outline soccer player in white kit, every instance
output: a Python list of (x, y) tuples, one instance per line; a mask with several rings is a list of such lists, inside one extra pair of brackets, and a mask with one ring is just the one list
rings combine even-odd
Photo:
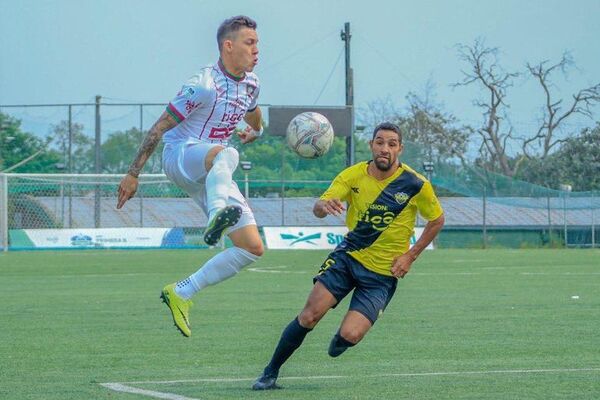
[(232, 178), (239, 161), (237, 149), (228, 146), (228, 142), (242, 118), (249, 126), (238, 134), (243, 144), (250, 143), (262, 134), (262, 115), (257, 103), (259, 84), (257, 76), (252, 72), (258, 61), (256, 22), (245, 16), (237, 16), (226, 20), (220, 26), (216, 35), (221, 57), (216, 64), (208, 66), (190, 78), (150, 130), (128, 172), (119, 185), (117, 208), (121, 208), (136, 193), (140, 171), (162, 138), (164, 142), (163, 159), (164, 170), (168, 178), (189, 194), (208, 216), (208, 223), (203, 237), (208, 245), (216, 245), (224, 233), (229, 236), (234, 246), (221, 252), (209, 260), (196, 272), (187, 278), (166, 286), (160, 296), (170, 309), (176, 327), (187, 337), (191, 336), (189, 309), (192, 304), (191, 297), (205, 287), (216, 284), (237, 274), (241, 269), (255, 261), (263, 254), (264, 248), (251, 210)]

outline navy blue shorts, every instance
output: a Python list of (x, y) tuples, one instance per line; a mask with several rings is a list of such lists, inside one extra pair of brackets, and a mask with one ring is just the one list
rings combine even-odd
[(320, 268), (318, 275), (314, 277), (313, 282), (321, 282), (336, 299), (338, 303), (349, 293), (354, 289), (349, 309), (362, 313), (373, 324), (383, 312), (395, 293), (398, 278), (378, 274), (366, 268), (359, 262), (343, 251), (333, 251), (328, 257)]

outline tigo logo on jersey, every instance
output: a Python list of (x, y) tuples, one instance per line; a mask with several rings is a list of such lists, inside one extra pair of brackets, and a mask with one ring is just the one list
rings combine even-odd
[(302, 242), (308, 243), (316, 246), (317, 244), (311, 241), (313, 240), (320, 239), (321, 237), (321, 233), (317, 233), (310, 235), (304, 236), (303, 232), (299, 232), (298, 235), (283, 233), (280, 234), (281, 239), (286, 240), (291, 240), (293, 241), (289, 244), (292, 246), (297, 243)]
[(403, 192), (399, 192), (395, 194), (394, 197), (397, 203), (401, 205), (405, 203), (409, 198), (410, 197), (407, 193)]

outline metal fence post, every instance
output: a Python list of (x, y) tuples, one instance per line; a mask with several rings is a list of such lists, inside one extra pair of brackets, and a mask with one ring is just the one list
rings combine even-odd
[(552, 228), (551, 215), (550, 196), (551, 195), (547, 194), (547, 204), (548, 224), (548, 238), (550, 246), (552, 246), (553, 245), (552, 240)]
[(594, 201), (594, 191), (592, 191), (591, 194), (591, 226), (592, 230), (591, 239), (592, 243), (591, 245), (592, 249), (595, 248), (595, 223), (594, 219), (595, 217), (594, 206), (595, 208)]
[(143, 208), (144, 210), (143, 202), (144, 198), (143, 193), (143, 185), (139, 185), (139, 189), (138, 194), (140, 202), (140, 211), (139, 215), (140, 223), (140, 227), (143, 227)]
[(285, 226), (285, 178), (284, 174), (285, 156), (285, 144), (283, 140), (282, 142), (282, 148), (281, 152), (282, 156), (281, 161), (281, 226)]
[[(68, 156), (68, 173), (71, 174), (73, 173), (72, 168), (72, 105), (68, 105), (68, 131), (69, 135)], [(68, 227), (72, 229), (72, 184), (70, 180), (68, 188)]]
[(6, 174), (0, 174), (0, 235), (1, 243), (3, 251), (8, 251), (8, 180)]
[(483, 202), (482, 207), (483, 205), (483, 248), (486, 249), (487, 247), (487, 231), (486, 210), (486, 206), (487, 198), (486, 193), (486, 189), (484, 186), (483, 191), (483, 196), (482, 198)]
[(564, 229), (564, 247), (567, 248), (568, 246), (568, 241), (567, 234), (568, 236), (567, 219), (567, 210), (566, 199), (567, 201), (566, 193), (563, 193), (563, 209)]

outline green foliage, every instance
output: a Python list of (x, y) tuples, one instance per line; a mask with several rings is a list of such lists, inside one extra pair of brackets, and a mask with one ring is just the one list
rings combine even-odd
[[(102, 170), (106, 173), (126, 173), (128, 169), (147, 133), (134, 127), (124, 131), (118, 131), (111, 133), (101, 146), (102, 158)], [(161, 142), (144, 166), (143, 173), (162, 173), (162, 168), (161, 160), (163, 144)]]
[[(336, 137), (330, 151), (322, 157), (317, 159), (302, 159), (289, 149), (283, 137), (266, 135), (251, 143), (243, 146), (236, 137), (233, 141), (240, 153), (240, 160), (252, 162), (252, 169), (249, 174), (249, 179), (272, 180), (279, 181), (283, 178), (287, 180), (330, 180), (338, 174), (346, 165), (345, 138)], [(243, 171), (238, 168), (234, 178), (243, 179)]]
[(63, 169), (67, 172), (78, 173), (92, 173), (94, 170), (95, 155), (94, 154), (94, 140), (84, 133), (84, 125), (79, 123), (71, 123), (71, 168), (69, 168), (69, 157), (68, 153), (69, 149), (69, 126), (68, 121), (63, 120), (52, 127), (51, 143), (58, 147), (56, 149), (61, 155), (65, 168)]
[(61, 158), (58, 152), (47, 148), (47, 142), (30, 133), (21, 130), (21, 121), (0, 112), (0, 171), (4, 170), (11, 167), (42, 150), (42, 152), (34, 158), (10, 172), (32, 173), (53, 172), (60, 172), (56, 165), (61, 162)]
[(559, 189), (561, 184), (570, 184), (575, 192), (585, 191), (600, 190), (600, 134), (600, 122), (593, 128), (586, 128), (578, 135), (566, 140), (559, 149), (544, 159), (535, 158), (526, 160), (518, 178), (530, 182), (534, 182), (553, 189)]

